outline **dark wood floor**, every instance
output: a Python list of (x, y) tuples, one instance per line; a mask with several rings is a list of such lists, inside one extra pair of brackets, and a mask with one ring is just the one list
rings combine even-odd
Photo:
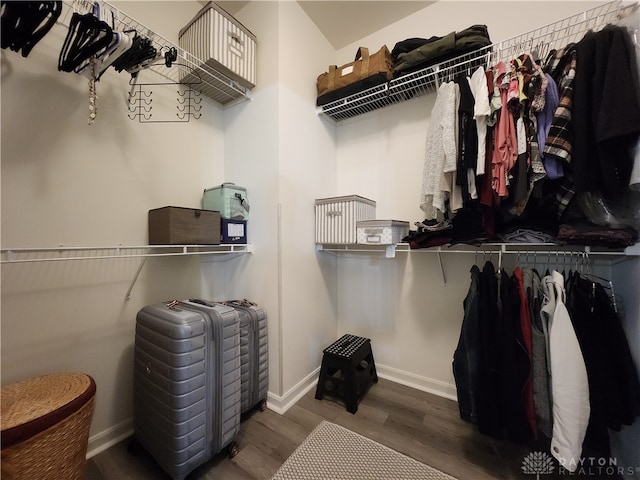
[[(456, 402), (407, 387), (381, 378), (378, 383), (372, 386), (360, 403), (356, 415), (349, 414), (340, 401), (327, 397), (321, 401), (314, 399), (315, 389), (308, 393), (282, 416), (269, 410), (254, 411), (243, 419), (237, 441), (240, 452), (231, 460), (226, 453), (222, 453), (190, 474), (186, 480), (252, 480), (268, 480), (292, 452), (323, 419), (340, 425), (441, 470), (461, 480), (508, 479), (530, 479), (536, 476), (522, 473), (523, 459), (531, 450), (525, 447), (497, 441), (478, 433), (476, 428), (460, 419)], [(87, 466), (87, 480), (162, 480), (168, 478), (144, 450), (132, 455), (126, 450), (130, 441), (126, 440), (90, 459)], [(557, 475), (541, 475), (546, 480), (552, 480)]]

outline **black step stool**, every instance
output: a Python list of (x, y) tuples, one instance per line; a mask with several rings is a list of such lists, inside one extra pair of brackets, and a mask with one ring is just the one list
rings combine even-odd
[(321, 401), (325, 393), (342, 398), (346, 404), (347, 411), (353, 414), (357, 413), (358, 403), (372, 384), (377, 383), (378, 379), (371, 347), (370, 339), (346, 334), (323, 350), (323, 356), (320, 374), (316, 391), (315, 398)]

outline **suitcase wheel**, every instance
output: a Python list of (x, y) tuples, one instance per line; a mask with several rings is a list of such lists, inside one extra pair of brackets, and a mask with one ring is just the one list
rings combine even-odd
[(229, 444), (228, 449), (229, 458), (234, 458), (239, 452), (239, 448), (237, 443), (235, 442), (233, 442)]
[(267, 404), (266, 400), (262, 400), (259, 405), (259, 408), (261, 412), (264, 412), (267, 408)]

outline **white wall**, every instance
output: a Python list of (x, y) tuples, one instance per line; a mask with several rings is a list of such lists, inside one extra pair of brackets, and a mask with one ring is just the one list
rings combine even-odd
[[(224, 181), (223, 111), (204, 100), (201, 118), (187, 123), (142, 124), (128, 119), (125, 99), (129, 91), (129, 74), (108, 71), (97, 84), (98, 112), (95, 124), (88, 126), (88, 90), (86, 78), (57, 71), (57, 60), (67, 30), (58, 25), (25, 57), (9, 50), (2, 50), (2, 165), (2, 248), (23, 247), (140, 245), (147, 244), (147, 210), (168, 205), (198, 207), (203, 188)], [(139, 259), (97, 260), (3, 265), (1, 273), (2, 384), (55, 371), (80, 370), (93, 376), (97, 384), (97, 403), (91, 432), (93, 448), (131, 429), (132, 361), (135, 315), (142, 306), (172, 298), (197, 295), (200, 291), (200, 271), (198, 258), (180, 257), (148, 260), (128, 302), (123, 299), (139, 264)], [(176, 40), (178, 30), (200, 9), (198, 2), (156, 2), (152, 9), (140, 2), (120, 3), (122, 9), (165, 37)], [(175, 86), (154, 88), (154, 105), (169, 104), (174, 112)], [(156, 108), (156, 118), (164, 113)]]
[[(328, 58), (332, 50), (296, 2), (280, 2), (280, 76), (281, 82), (280, 113), (280, 200), (282, 215), (282, 296), (283, 373), (284, 391), (319, 366), (323, 348), (334, 340), (337, 332), (335, 306), (335, 275), (326, 263), (316, 259), (314, 242), (314, 199), (319, 198), (329, 189), (335, 189), (335, 132), (318, 120), (315, 111), (315, 84), (309, 80), (316, 58), (309, 51), (318, 52), (319, 57)], [(307, 43), (309, 37), (313, 42)]]
[(323, 346), (335, 338), (337, 328), (335, 308), (335, 269), (331, 267), (333, 259), (315, 258), (313, 201), (325, 192), (335, 190), (335, 128), (319, 121), (315, 112), (314, 61), (332, 62), (335, 51), (296, 2), (267, 2), (251, 2), (235, 16), (251, 28), (259, 40), (258, 86), (254, 92), (251, 111), (238, 107), (225, 111), (225, 169), (228, 179), (243, 178), (257, 196), (252, 198), (250, 237), (256, 248), (255, 261), (248, 263), (243, 275), (236, 277), (236, 289), (242, 289), (270, 310), (270, 377), (271, 407), (286, 408), (308, 383), (308, 379), (319, 366)]
[[(278, 31), (277, 2), (259, 2), (251, 8), (245, 8), (237, 18), (257, 36), (257, 85), (251, 92), (252, 100), (227, 109), (224, 113), (225, 159), (225, 181), (229, 181), (246, 187), (251, 207), (248, 229), (248, 241), (254, 245), (255, 253), (248, 258), (244, 257), (224, 264), (216, 263), (205, 269), (205, 288), (208, 282), (218, 282), (210, 298), (247, 297), (264, 307), (269, 315), (269, 341), (270, 363), (269, 392), (280, 391), (279, 334), (279, 315), (280, 305), (278, 293), (279, 268), (277, 250), (279, 152), (278, 147), (278, 73), (276, 68), (278, 60)], [(221, 266), (227, 273), (227, 277), (220, 277)]]

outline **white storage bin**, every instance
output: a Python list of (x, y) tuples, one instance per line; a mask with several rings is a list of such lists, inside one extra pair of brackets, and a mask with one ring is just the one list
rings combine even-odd
[[(256, 83), (256, 36), (219, 6), (213, 2), (209, 2), (179, 33), (179, 46), (206, 64), (247, 88), (253, 88)], [(198, 77), (196, 73), (188, 73), (181, 81), (186, 82), (198, 83)], [(202, 90), (206, 95), (206, 85)], [(215, 99), (215, 91), (210, 96)]]
[(357, 239), (356, 236), (356, 223), (361, 220), (370, 220), (375, 218), (376, 202), (372, 200), (356, 195), (347, 196), (334, 197), (315, 200), (316, 234), (316, 243), (339, 244), (355, 244)]
[(357, 243), (371, 245), (390, 245), (400, 243), (409, 233), (410, 224), (406, 221), (392, 220), (367, 220), (357, 222)]

